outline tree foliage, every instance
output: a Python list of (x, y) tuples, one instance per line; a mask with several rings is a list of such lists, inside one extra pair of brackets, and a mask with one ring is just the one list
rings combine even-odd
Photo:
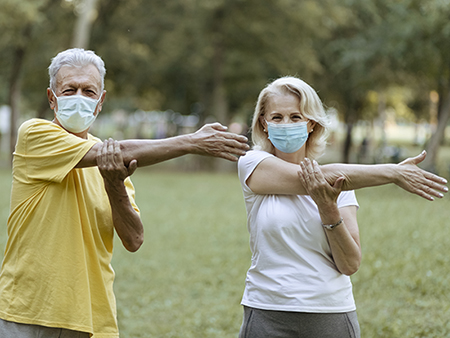
[[(352, 126), (362, 119), (377, 118), (379, 106), (372, 98), (401, 97), (390, 93), (392, 88), (408, 94), (401, 96), (412, 116), (423, 117), (429, 113), (429, 92), (434, 91), (439, 94), (439, 113), (445, 120), (445, 102), (450, 99), (450, 0), (302, 0), (187, 0), (183, 1), (149, 0), (98, 0), (93, 16), (89, 49), (95, 50), (105, 61), (107, 67), (106, 88), (109, 96), (103, 113), (120, 108), (127, 110), (175, 110), (183, 114), (196, 113), (202, 122), (211, 118), (227, 124), (237, 116), (248, 120), (259, 92), (266, 83), (279, 76), (294, 75), (301, 77), (313, 86), (327, 105), (335, 107), (348, 127), (347, 140), (343, 159), (347, 162), (352, 142)], [(4, 33), (0, 37), (0, 104), (19, 102), (17, 109), (23, 115), (52, 116), (46, 102), (45, 91), (48, 84), (47, 68), (52, 57), (62, 50), (71, 47), (75, 23), (85, 0), (0, 0), (0, 28)]]

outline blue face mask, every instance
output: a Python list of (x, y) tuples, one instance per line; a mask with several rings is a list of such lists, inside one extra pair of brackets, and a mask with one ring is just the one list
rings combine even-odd
[(269, 139), (275, 148), (285, 153), (293, 153), (300, 149), (305, 143), (308, 137), (307, 122), (303, 122), (284, 124), (278, 124), (270, 122), (267, 122)]
[(82, 132), (90, 127), (97, 117), (94, 114), (98, 103), (100, 99), (97, 100), (80, 95), (62, 96), (58, 97), (53, 93), (57, 100), (57, 105), (58, 109), (55, 113), (58, 120), (65, 129), (71, 132), (76, 133)]

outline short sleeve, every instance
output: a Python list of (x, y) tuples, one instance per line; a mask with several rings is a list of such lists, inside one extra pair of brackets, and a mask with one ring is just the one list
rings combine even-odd
[(337, 202), (338, 208), (342, 208), (348, 206), (355, 206), (359, 209), (359, 205), (356, 198), (355, 192), (352, 190), (350, 191), (342, 191), (339, 196)]
[(83, 139), (69, 133), (54, 123), (41, 119), (32, 119), (25, 122), (19, 127), (18, 138), (14, 155), (14, 167), (17, 169), (15, 173), (21, 176), (16, 178), (27, 182), (38, 180), (61, 182), (64, 178), (77, 164), (97, 141), (93, 139)]
[(127, 177), (124, 182), (127, 193), (131, 204), (134, 210), (140, 215), (140, 211), (135, 201), (135, 189), (133, 184), (130, 178), (128, 177)]
[(261, 161), (269, 157), (274, 157), (274, 155), (264, 151), (260, 151), (252, 150), (253, 151), (248, 151), (245, 155), (240, 157), (238, 163), (238, 174), (244, 193), (251, 193), (251, 190), (246, 183), (247, 180), (256, 168)]

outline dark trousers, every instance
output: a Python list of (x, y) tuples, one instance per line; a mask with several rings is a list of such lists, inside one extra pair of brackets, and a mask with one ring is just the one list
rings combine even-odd
[(251, 308), (244, 306), (244, 320), (239, 334), (239, 338), (360, 338), (360, 329), (356, 313), (355, 311), (344, 313), (310, 313), (281, 311), (263, 310)]

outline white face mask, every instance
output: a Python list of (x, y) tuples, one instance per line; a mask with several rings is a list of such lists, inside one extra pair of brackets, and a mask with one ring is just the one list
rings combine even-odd
[(53, 93), (57, 100), (57, 105), (58, 109), (55, 113), (58, 120), (65, 129), (71, 132), (76, 133), (84, 131), (90, 127), (97, 117), (94, 115), (97, 105), (101, 98), (97, 100), (80, 95), (63, 96), (57, 97), (53, 91)]

